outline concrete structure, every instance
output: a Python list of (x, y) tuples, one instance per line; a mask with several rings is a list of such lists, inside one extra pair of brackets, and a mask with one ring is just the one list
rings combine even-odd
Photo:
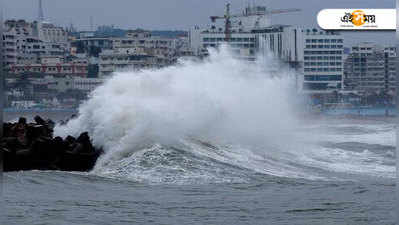
[(350, 90), (354, 90), (362, 92), (371, 93), (391, 92), (392, 95), (395, 89), (396, 75), (395, 61), (396, 59), (396, 48), (392, 47), (384, 47), (374, 43), (361, 43), (352, 47), (351, 52), (345, 62), (345, 89)]
[(58, 27), (53, 24), (46, 22), (40, 22), (36, 23), (37, 26), (38, 38), (44, 42), (50, 42), (64, 44), (68, 44), (68, 35), (66, 31), (61, 27)]
[[(264, 6), (248, 6), (244, 9), (242, 14), (232, 15), (230, 12), (230, 4), (227, 4), (226, 11), (224, 16), (212, 16), (211, 19), (213, 23), (206, 28), (200, 28), (197, 26), (191, 29), (189, 38), (190, 46), (195, 54), (200, 56), (206, 54), (206, 49), (210, 47), (216, 47), (223, 43), (228, 43), (233, 50), (240, 57), (249, 60), (254, 60), (255, 58), (256, 51), (259, 45), (257, 37), (261, 37), (261, 33), (265, 31), (270, 31), (271, 23), (271, 15), (274, 14), (298, 11), (297, 9), (283, 10), (269, 10)], [(217, 24), (215, 20), (224, 20), (224, 24)]]
[(135, 70), (154, 68), (158, 68), (172, 64), (172, 59), (168, 57), (163, 57), (151, 55), (146, 53), (144, 48), (118, 48), (120, 49), (108, 50), (104, 51), (100, 54), (99, 67), (99, 77), (102, 78), (107, 76), (111, 74), (115, 71), (120, 71), (129, 68)]
[(304, 77), (302, 89), (304, 93), (328, 93), (341, 90), (343, 86), (343, 53), (344, 39), (338, 32), (326, 31), (322, 31), (315, 29), (308, 29), (303, 31), (304, 47), (303, 73)]
[(120, 38), (113, 38), (113, 49), (117, 50), (121, 49), (122, 52), (125, 49), (139, 48), (144, 49), (145, 52), (150, 55), (160, 56), (167, 57), (173, 57), (176, 53), (176, 43), (177, 43), (175, 39), (168, 38), (164, 38), (153, 36), (152, 37), (150, 31), (138, 30), (131, 30), (127, 32), (126, 37)]
[(61, 78), (55, 76), (49, 75), (42, 78), (32, 78), (29, 80), (33, 83), (31, 84), (39, 85), (43, 88), (44, 88), (58, 92), (65, 92), (73, 90), (77, 90), (87, 92), (93, 91), (93, 90), (104, 82), (104, 79), (92, 78), (86, 78), (67, 76)]
[(83, 60), (78, 61), (66, 62), (62, 61), (62, 59), (55, 57), (42, 58), (41, 63), (25, 64), (14, 64), (10, 66), (10, 74), (21, 75), (26, 74), (51, 75), (61, 77), (68, 75), (73, 76), (83, 77), (87, 77), (88, 69), (88, 65), (87, 61), (81, 61)]
[(47, 34), (43, 36), (49, 37), (46, 32), (44, 32), (40, 23), (36, 22), (30, 23), (23, 20), (7, 20), (5, 23), (5, 31), (3, 35), (4, 45), (5, 64), (8, 70), (11, 65), (22, 64), (28, 64), (39, 63), (42, 56), (43, 57), (51, 56), (64, 57), (69, 52), (68, 47), (69, 45), (65, 38), (61, 38), (53, 41), (39, 38), (42, 32)]
[[(216, 28), (216, 26), (213, 26), (209, 29), (202, 29), (198, 27), (191, 28), (189, 36), (190, 46), (193, 51), (195, 55), (202, 55), (206, 54), (206, 49), (212, 47), (217, 47), (226, 42), (225, 37), (225, 32), (223, 28)], [(229, 44), (235, 53), (244, 58), (251, 60), (255, 59), (256, 41), (256, 34), (249, 31), (240, 30), (240, 32), (233, 31), (230, 38)]]
[(302, 28), (293, 26), (285, 25), (276, 25), (265, 28), (254, 30), (253, 31), (256, 35), (258, 49), (256, 50), (262, 55), (267, 55), (271, 54), (285, 63), (286, 63), (292, 68), (298, 69), (302, 67), (304, 55), (304, 47), (303, 32)]

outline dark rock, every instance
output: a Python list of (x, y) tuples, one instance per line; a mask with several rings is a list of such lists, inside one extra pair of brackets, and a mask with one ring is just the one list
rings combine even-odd
[(4, 167), (4, 171), (33, 170), (55, 170), (78, 171), (87, 171), (93, 168), (98, 157), (102, 154), (102, 150), (95, 148), (92, 144), (88, 133), (84, 132), (77, 138), (69, 136), (64, 140), (60, 137), (53, 138), (53, 131), (55, 124), (52, 120), (45, 120), (39, 116), (34, 117), (35, 123), (27, 124), (25, 118), (21, 117), (18, 122), (14, 124), (10, 123), (4, 123), (4, 136), (0, 144), (0, 148), (3, 153)]

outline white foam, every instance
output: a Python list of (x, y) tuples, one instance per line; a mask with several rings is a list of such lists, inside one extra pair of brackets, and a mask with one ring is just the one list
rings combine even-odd
[[(228, 48), (224, 47), (219, 51), (211, 50), (209, 58), (201, 62), (183, 61), (177, 65), (157, 70), (119, 72), (91, 93), (90, 99), (79, 108), (79, 116), (64, 126), (56, 126), (55, 135), (65, 136), (68, 134), (77, 135), (82, 131), (88, 131), (95, 145), (103, 147), (105, 154), (97, 163), (94, 173), (114, 177), (124, 177), (140, 181), (181, 183), (204, 182), (242, 182), (247, 180), (245, 173), (237, 170), (229, 171), (221, 167), (219, 163), (224, 163), (254, 172), (286, 177), (313, 179), (324, 179), (323, 175), (306, 167), (326, 168), (333, 171), (369, 171), (373, 174), (391, 173), (391, 168), (372, 168), (372, 164), (363, 164), (359, 161), (350, 161), (350, 157), (358, 157), (363, 155), (346, 155), (342, 152), (322, 150), (318, 152), (310, 150), (302, 139), (303, 135), (296, 134), (297, 122), (293, 114), (295, 105), (293, 75), (283, 70), (276, 72), (273, 60), (266, 58), (260, 58), (254, 63), (239, 60), (232, 56)], [(169, 156), (173, 151), (165, 146), (181, 146), (186, 153), (201, 156), (198, 160), (185, 155), (174, 165), (168, 164)], [(334, 136), (338, 139), (354, 140), (374, 138), (388, 142), (391, 137), (372, 134), (361, 134), (364, 136)], [(212, 150), (189, 140), (202, 140), (217, 145), (219, 150)], [(326, 159), (341, 160), (333, 163), (326, 163)], [(190, 162), (195, 168), (188, 167), (184, 162)], [(155, 166), (152, 162), (162, 162)], [(142, 166), (148, 163), (152, 166)], [(386, 135), (383, 131), (379, 135)]]

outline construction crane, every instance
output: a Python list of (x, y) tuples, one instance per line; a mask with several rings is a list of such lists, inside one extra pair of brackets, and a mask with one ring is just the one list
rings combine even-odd
[(244, 11), (243, 14), (232, 15), (230, 12), (230, 3), (227, 3), (226, 6), (225, 15), (223, 16), (211, 16), (210, 18), (213, 24), (214, 23), (220, 19), (224, 19), (225, 21), (225, 31), (224, 29), (225, 36), (225, 40), (226, 42), (230, 42), (231, 38), (232, 29), (232, 23), (231, 19), (234, 18), (246, 17), (255, 16), (270, 16), (274, 14), (278, 14), (302, 11), (299, 9), (287, 9), (271, 10), (267, 10), (266, 7), (262, 6), (258, 6), (252, 7), (248, 6)]
[(225, 14), (223, 17), (219, 16), (212, 16), (210, 17), (212, 22), (214, 23), (219, 19), (225, 19), (225, 41), (228, 42), (230, 41), (231, 37), (231, 18), (234, 17), (239, 17), (236, 15), (231, 15), (230, 12), (230, 3), (227, 3), (226, 6)]

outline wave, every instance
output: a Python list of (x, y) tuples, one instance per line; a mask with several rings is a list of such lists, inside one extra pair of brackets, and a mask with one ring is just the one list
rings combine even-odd
[[(180, 61), (177, 65), (156, 70), (117, 72), (101, 86), (92, 92), (88, 101), (79, 107), (79, 116), (64, 126), (57, 126), (54, 133), (59, 136), (76, 135), (84, 130), (89, 132), (95, 145), (103, 148), (106, 152), (98, 161), (92, 173), (100, 175), (158, 183), (247, 182), (261, 174), (266, 175), (310, 179), (326, 179), (325, 169), (336, 169), (331, 166), (313, 162), (320, 154), (312, 149), (314, 145), (303, 142), (304, 134), (298, 134), (299, 121), (295, 113), (298, 107), (295, 89), (295, 75), (277, 64), (273, 59), (260, 57), (254, 62), (243, 61), (234, 56), (229, 48), (225, 46), (218, 50), (210, 49), (210, 56), (202, 61)], [(330, 158), (332, 153), (321, 157)]]

